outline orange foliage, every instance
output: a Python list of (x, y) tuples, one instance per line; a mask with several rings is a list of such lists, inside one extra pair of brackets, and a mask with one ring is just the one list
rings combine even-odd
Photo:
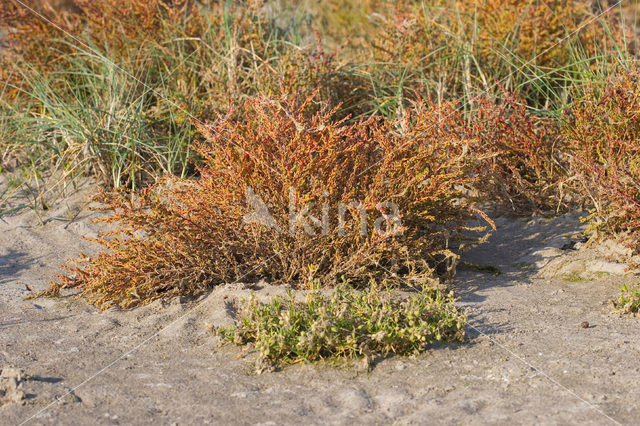
[(591, 88), (585, 99), (575, 104), (570, 111), (568, 123), (564, 129), (575, 171), (581, 178), (585, 195), (591, 199), (596, 208), (594, 213), (590, 218), (593, 225), (609, 235), (622, 235), (636, 251), (640, 251), (640, 71), (634, 68), (629, 70), (621, 70), (612, 77), (603, 90)]
[[(469, 175), (476, 159), (471, 141), (452, 105), (440, 109), (418, 106), (401, 119), (391, 123), (369, 118), (350, 125), (329, 120), (333, 112), (324, 108), (310, 117), (306, 110), (313, 107), (314, 98), (283, 97), (279, 99), (257, 99), (245, 103), (247, 121), (222, 120), (199, 128), (207, 140), (196, 147), (202, 158), (199, 180), (166, 179), (144, 192), (139, 202), (133, 204), (115, 195), (104, 198), (113, 214), (106, 222), (118, 224), (116, 230), (95, 240), (108, 250), (87, 260), (49, 289), (54, 295), (63, 287), (77, 287), (98, 306), (130, 306), (177, 294), (195, 294), (210, 286), (239, 279), (250, 280), (258, 276), (303, 287), (313, 279), (330, 286), (343, 277), (355, 284), (365, 284), (373, 277), (398, 283), (435, 284), (434, 278), (456, 262), (455, 248), (464, 238), (462, 234), (476, 209), (462, 197), (461, 187), (470, 182)], [(249, 189), (263, 200), (273, 219), (271, 227), (245, 220), (248, 212), (246, 197)], [(291, 228), (291, 209), (299, 213), (306, 207), (322, 224), (306, 218), (313, 236), (295, 219)], [(361, 234), (361, 212), (365, 213), (366, 234)], [(393, 217), (391, 206), (396, 205), (401, 221)], [(345, 209), (344, 221), (340, 221), (340, 205)], [(348, 204), (359, 201), (363, 210)], [(376, 219), (383, 224), (375, 231)]]

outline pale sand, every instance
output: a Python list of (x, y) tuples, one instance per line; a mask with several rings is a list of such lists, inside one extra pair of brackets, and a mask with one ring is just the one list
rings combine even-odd
[[(232, 346), (218, 347), (215, 338), (206, 333), (206, 324), (232, 323), (238, 301), (254, 292), (265, 298), (284, 293), (285, 288), (259, 284), (253, 289), (243, 284), (220, 286), (199, 301), (158, 302), (139, 309), (98, 311), (83, 301), (71, 298), (24, 300), (27, 285), (34, 290), (43, 290), (60, 263), (82, 251), (90, 255), (96, 248), (78, 237), (97, 233), (100, 228), (87, 222), (97, 214), (82, 210), (92, 186), (86, 186), (43, 216), (44, 226), (30, 209), (0, 218), (0, 364), (21, 370), (4, 370), (0, 385), (6, 387), (6, 398), (0, 396), (0, 424), (16, 424), (26, 421), (36, 424), (188, 424), (213, 423), (268, 424), (293, 423), (398, 423), (402, 424), (569, 423), (604, 424), (613, 420), (630, 425), (640, 422), (639, 319), (614, 315), (607, 301), (616, 295), (619, 282), (638, 282), (638, 278), (613, 275), (591, 281), (574, 282), (558, 278), (537, 278), (549, 261), (585, 259), (597, 261), (593, 251), (581, 253), (554, 250), (570, 241), (563, 235), (580, 233), (576, 215), (554, 220), (498, 219), (499, 230), (488, 243), (465, 255), (467, 262), (491, 264), (504, 272), (498, 277), (468, 268), (461, 270), (453, 282), (462, 304), (471, 311), (467, 343), (434, 348), (426, 354), (408, 358), (397, 357), (377, 362), (370, 373), (351, 366), (336, 368), (326, 364), (300, 365), (257, 376), (250, 373), (253, 354)], [(583, 321), (591, 323), (589, 328), (580, 328)]]

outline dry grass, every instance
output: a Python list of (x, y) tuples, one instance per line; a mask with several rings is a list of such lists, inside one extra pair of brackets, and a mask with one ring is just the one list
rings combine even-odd
[(76, 12), (50, 16), (58, 29), (11, 2), (2, 6), (1, 13), (15, 30), (9, 37), (10, 52), (1, 57), (0, 77), (5, 84), (0, 93), (0, 109), (9, 119), (0, 130), (3, 165), (33, 166), (49, 172), (60, 171), (69, 179), (90, 172), (109, 186), (138, 189), (167, 174), (182, 176), (194, 173), (190, 165), (191, 145), (197, 134), (194, 124), (216, 119), (242, 104), (247, 97), (276, 95), (281, 92), (310, 94), (321, 86), (316, 103), (334, 106), (341, 102), (336, 119), (352, 114), (358, 115), (366, 95), (358, 78), (342, 69), (316, 39), (301, 40), (294, 29), (283, 28), (261, 14), (261, 2), (247, 6), (215, 2), (198, 8), (193, 2), (142, 2), (137, 0), (89, 2), (76, 0)]
[(531, 107), (538, 109), (560, 107), (567, 102), (567, 88), (581, 80), (606, 71), (611, 63), (615, 63), (621, 50), (626, 50), (625, 37), (631, 31), (622, 26), (616, 12), (598, 16), (593, 12), (589, 2), (583, 1), (528, 0), (524, 1), (468, 0), (440, 0), (435, 2), (400, 2), (377, 17), (378, 32), (371, 42), (371, 49), (374, 60), (369, 70), (378, 86), (379, 109), (384, 113), (393, 113), (417, 92), (423, 95), (428, 94), (439, 101), (463, 100), (467, 110), (472, 112), (479, 98), (487, 94), (500, 98), (504, 89), (514, 93)]

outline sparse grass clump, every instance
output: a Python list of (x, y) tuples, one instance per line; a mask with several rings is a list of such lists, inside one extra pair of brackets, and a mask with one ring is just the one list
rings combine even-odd
[(223, 340), (240, 345), (252, 343), (259, 352), (256, 367), (259, 371), (266, 368), (306, 361), (315, 361), (328, 358), (344, 358), (348, 359), (364, 357), (370, 360), (375, 356), (385, 356), (389, 354), (408, 355), (423, 352), (434, 342), (461, 341), (464, 337), (465, 311), (455, 306), (453, 295), (425, 287), (416, 294), (400, 297), (373, 284), (363, 291), (358, 291), (344, 284), (337, 287), (331, 295), (327, 296), (317, 289), (311, 290), (303, 301), (298, 301), (292, 293), (285, 299), (276, 298), (268, 304), (262, 304), (251, 298), (242, 310), (238, 324), (230, 328), (221, 328), (217, 331)]
[(617, 299), (612, 300), (613, 307), (617, 310), (624, 314), (630, 314), (637, 315), (640, 311), (640, 285), (632, 286), (625, 284), (620, 287), (620, 293)]

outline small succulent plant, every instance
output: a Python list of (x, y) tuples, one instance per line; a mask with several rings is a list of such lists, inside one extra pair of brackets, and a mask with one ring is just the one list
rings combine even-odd
[(259, 353), (256, 363), (257, 368), (261, 369), (306, 361), (314, 361), (330, 358), (354, 359), (359, 358), (371, 361), (375, 356), (385, 356), (389, 354), (408, 355), (424, 352), (433, 342), (461, 341), (464, 337), (464, 326), (466, 322), (466, 313), (455, 305), (453, 294), (426, 287), (415, 293), (402, 296), (380, 288), (376, 283), (372, 283), (364, 290), (360, 291), (343, 282), (329, 295), (316, 288), (310, 291), (302, 301), (296, 299), (292, 292), (285, 298), (276, 297), (270, 303), (264, 304), (258, 302), (253, 298), (246, 302), (237, 325), (215, 330), (223, 341), (239, 345), (254, 344)]

